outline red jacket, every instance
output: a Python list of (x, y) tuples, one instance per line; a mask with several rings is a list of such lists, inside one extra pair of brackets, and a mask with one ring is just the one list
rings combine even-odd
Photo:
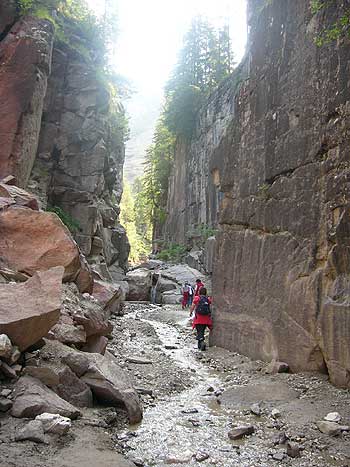
[[(194, 329), (197, 324), (204, 324), (206, 325), (211, 329), (213, 325), (212, 319), (210, 315), (205, 315), (197, 314), (195, 310), (195, 316), (192, 323), (192, 326)], [(193, 302), (193, 304), (197, 306), (199, 302), (200, 298), (200, 296), (195, 296)], [(211, 302), (211, 298), (208, 297), (208, 300), (210, 304)]]
[(204, 284), (201, 282), (197, 283), (196, 282), (195, 294), (193, 295), (197, 296), (199, 295), (199, 291), (203, 286), (204, 288)]

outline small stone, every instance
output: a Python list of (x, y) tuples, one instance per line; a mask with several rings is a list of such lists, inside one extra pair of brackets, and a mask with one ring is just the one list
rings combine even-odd
[(210, 386), (207, 390), (207, 392), (214, 392), (215, 391), (214, 387)]
[(0, 370), (3, 374), (6, 377), (10, 379), (15, 379), (17, 378), (17, 374), (14, 368), (11, 367), (4, 362), (2, 360), (0, 363)]
[(277, 434), (276, 434), (273, 439), (273, 444), (276, 445), (280, 445), (285, 444), (288, 439), (288, 438), (285, 432), (281, 432)]
[(208, 453), (204, 452), (198, 452), (195, 456), (195, 460), (198, 462), (203, 462), (203, 461), (208, 459), (210, 457)]
[(240, 426), (233, 429), (228, 433), (228, 437), (232, 440), (235, 440), (243, 438), (245, 436), (247, 436), (253, 434), (255, 430), (253, 426), (251, 425), (247, 425), (249, 426)]
[(62, 435), (62, 434), (66, 434), (69, 430), (71, 426), (71, 421), (68, 417), (64, 417), (58, 414), (43, 413), (37, 416), (36, 416), (35, 420), (41, 422), (43, 427), (44, 432)]
[(191, 414), (198, 413), (198, 409), (194, 408), (189, 408), (191, 409), (187, 409), (181, 410), (181, 413), (186, 414)]
[(340, 414), (337, 412), (330, 412), (332, 413), (328, 413), (324, 418), (325, 421), (334, 422), (340, 422), (341, 418)]
[(289, 370), (289, 366), (287, 363), (278, 361), (272, 361), (267, 367), (265, 371), (266, 374), (272, 374), (283, 373), (287, 373)]
[(11, 363), (11, 365), (17, 362), (19, 359), (21, 355), (21, 353), (17, 346), (14, 346), (13, 345), (11, 354), (8, 360), (7, 360), (10, 365)]
[(273, 410), (272, 408), (271, 415), (272, 417), (276, 419), (281, 417), (281, 413), (278, 409), (274, 408)]
[(11, 400), (1, 397), (0, 400), (0, 412), (5, 412), (9, 410), (12, 407), (13, 403)]
[(272, 457), (273, 457), (273, 459), (278, 461), (282, 461), (286, 456), (284, 452), (277, 452), (275, 453), (274, 453)]
[(8, 397), (12, 392), (12, 390), (8, 389), (3, 389), (0, 393), (0, 395), (4, 397)]
[(200, 426), (200, 422), (197, 420), (193, 419), (189, 419), (189, 422), (195, 427), (196, 427)]
[(259, 403), (257, 403), (253, 404), (250, 408), (250, 412), (257, 416), (261, 416), (261, 408)]
[(22, 441), (27, 440), (32, 441), (38, 443), (47, 443), (42, 423), (37, 420), (31, 420), (25, 427), (21, 429), (15, 437), (15, 441)]
[(296, 458), (300, 457), (300, 448), (296, 443), (288, 442), (287, 445), (287, 455), (292, 458)]
[(318, 428), (321, 432), (330, 436), (338, 436), (341, 432), (341, 430), (340, 425), (334, 422), (324, 421), (317, 421), (316, 424)]
[(153, 364), (153, 362), (151, 360), (139, 357), (127, 357), (126, 360), (127, 362), (137, 364)]
[(12, 345), (11, 341), (7, 335), (5, 334), (0, 334), (0, 357), (5, 359), (10, 358), (12, 351)]

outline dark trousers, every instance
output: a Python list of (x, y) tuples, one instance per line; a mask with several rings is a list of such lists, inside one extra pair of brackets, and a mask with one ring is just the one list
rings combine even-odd
[(204, 341), (205, 337), (204, 338), (205, 330), (207, 326), (206, 324), (196, 324), (197, 337), (196, 338), (198, 341), (198, 347), (200, 350), (201, 346), (201, 342)]

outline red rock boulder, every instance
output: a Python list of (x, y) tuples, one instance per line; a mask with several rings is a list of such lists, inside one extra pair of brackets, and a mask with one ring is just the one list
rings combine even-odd
[(6, 334), (11, 340), (13, 344), (18, 346), (21, 351), (26, 349), (48, 333), (48, 331), (59, 321), (61, 302), (61, 290), (63, 271), (63, 267), (57, 267), (49, 270), (37, 273), (25, 283), (15, 284), (0, 284), (0, 333)]
[(16, 207), (0, 211), (0, 256), (5, 266), (32, 276), (37, 271), (43, 271), (56, 266), (64, 266), (63, 278), (65, 281), (74, 280), (80, 270), (80, 261), (78, 248), (67, 229), (56, 214)]

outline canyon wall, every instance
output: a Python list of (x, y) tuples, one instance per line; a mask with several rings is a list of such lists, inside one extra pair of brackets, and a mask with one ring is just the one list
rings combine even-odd
[(168, 200), (168, 217), (165, 227), (165, 238), (178, 243), (187, 243), (193, 229), (201, 224), (218, 228), (214, 258), (213, 285), (215, 324), (211, 339), (212, 343), (266, 361), (277, 359), (286, 361), (293, 371), (328, 371), (334, 384), (350, 387), (350, 237), (349, 180), (350, 54), (349, 39), (344, 36), (328, 44), (316, 45), (315, 39), (324, 28), (330, 28), (347, 10), (348, 2), (331, 2), (327, 8), (313, 14), (307, 0), (249, 0), (248, 5), (249, 36), (246, 56), (238, 69), (211, 97), (199, 117), (195, 135), (190, 144), (179, 144), (176, 153)]
[(80, 39), (77, 32), (72, 31), (74, 40), (72, 46), (54, 39), (54, 30), (51, 22), (28, 16), (18, 18), (14, 2), (2, 1), (0, 5), (0, 49), (1, 63), (0, 86), (0, 101), (3, 117), (0, 123), (0, 179), (13, 175), (20, 187), (27, 188), (39, 197), (43, 209), (53, 210), (67, 219), (73, 229), (75, 239), (98, 277), (117, 280), (123, 279), (129, 251), (129, 246), (125, 231), (119, 223), (119, 207), (122, 190), (122, 173), (124, 160), (123, 109), (120, 103), (116, 103), (108, 87), (99, 76), (95, 64), (79, 51)]
[(211, 95), (206, 106), (200, 113), (193, 137), (190, 142), (178, 141), (174, 160), (174, 164), (169, 184), (167, 211), (167, 217), (163, 233), (165, 239), (185, 245), (201, 224), (210, 227), (217, 227), (219, 203), (221, 194), (218, 188), (218, 174), (221, 164), (219, 160), (216, 167), (209, 167), (213, 152), (217, 147), (232, 117), (233, 112), (235, 91), (237, 84), (236, 80), (227, 79), (220, 88)]
[(333, 382), (344, 387), (350, 387), (350, 211), (349, 207), (350, 155), (349, 145), (350, 131), (350, 50), (348, 38), (343, 38), (328, 45), (316, 46), (315, 37), (325, 27), (330, 27), (343, 12), (344, 2), (334, 2), (334, 7), (313, 15), (306, 0), (274, 0), (270, 2), (249, 1), (250, 34), (247, 58), (249, 65), (249, 79), (243, 82), (235, 98), (234, 116), (219, 146), (212, 156), (213, 167), (221, 161), (220, 186), (224, 194), (220, 215), (214, 275), (215, 321), (212, 343), (264, 360), (280, 359), (287, 362), (293, 371), (306, 370), (328, 371)]

